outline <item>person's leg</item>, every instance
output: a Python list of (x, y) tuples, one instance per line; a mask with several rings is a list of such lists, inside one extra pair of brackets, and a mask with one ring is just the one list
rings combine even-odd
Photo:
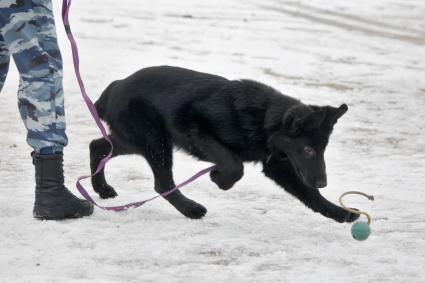
[(3, 87), (8, 72), (10, 59), (9, 52), (4, 42), (2, 37), (0, 33), (0, 93)]
[(62, 152), (63, 148), (67, 143), (67, 138), (65, 131), (64, 102), (62, 84), (62, 62), (57, 42), (53, 16), (50, 1), (33, 1), (27, 0), (23, 2), (35, 2), (28, 4), (27, 9), (12, 14), (10, 22), (2, 31), (5, 40), (9, 45), (9, 50), (13, 57), (20, 74), (20, 83), (18, 95), (19, 110), (27, 130), (27, 142), (38, 153), (47, 154), (57, 152)]
[(2, 34), (1, 29), (4, 26), (5, 22), (2, 15), (3, 14), (1, 8), (0, 9), (0, 93), (5, 83), (5, 82), (9, 68), (10, 57), (9, 52), (9, 51), (5, 42)]
[(34, 148), (33, 161), (36, 171), (36, 196), (34, 210), (34, 217), (44, 219), (58, 219), (90, 215), (94, 209), (92, 205), (73, 196), (64, 186), (63, 169), (63, 147), (67, 145), (67, 138), (65, 130), (64, 102), (62, 84), (62, 62), (57, 42), (53, 16), (51, 8), (51, 2), (46, 0), (24, 0), (16, 2), (18, 6), (7, 9), (10, 13), (1, 12), (5, 23), (0, 29), (1, 33), (16, 64), (20, 74), (20, 83), (18, 95), (20, 113), (28, 132), (27, 137), (28, 144)]

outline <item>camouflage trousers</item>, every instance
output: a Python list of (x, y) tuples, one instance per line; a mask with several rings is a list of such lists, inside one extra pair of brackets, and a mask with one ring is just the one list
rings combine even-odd
[(9, 67), (10, 56), (12, 56), (20, 74), (20, 80), (18, 94), (18, 105), (20, 114), (27, 130), (27, 142), (36, 152), (49, 154), (62, 151), (68, 141), (65, 131), (66, 126), (64, 108), (64, 99), (62, 81), (62, 60), (57, 41), (54, 19), (50, 0), (0, 0), (0, 92), (4, 84)]

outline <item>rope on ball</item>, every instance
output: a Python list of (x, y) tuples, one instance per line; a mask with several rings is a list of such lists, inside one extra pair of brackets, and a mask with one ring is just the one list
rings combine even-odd
[(339, 199), (339, 202), (344, 209), (352, 213), (360, 215), (360, 216), (363, 215), (367, 217), (367, 222), (362, 221), (358, 221), (353, 224), (351, 229), (351, 233), (354, 239), (361, 241), (366, 240), (369, 236), (371, 233), (370, 225), (372, 221), (370, 216), (368, 213), (355, 209), (347, 207), (342, 201), (343, 197), (347, 195), (354, 194), (361, 195), (367, 198), (371, 201), (374, 201), (374, 196), (366, 194), (362, 192), (354, 191), (349, 191), (342, 194)]

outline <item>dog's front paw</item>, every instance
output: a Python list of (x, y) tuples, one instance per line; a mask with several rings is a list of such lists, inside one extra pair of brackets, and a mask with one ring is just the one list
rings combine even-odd
[(339, 209), (330, 215), (328, 214), (327, 216), (331, 218), (340, 223), (349, 223), (353, 222), (359, 218), (359, 215), (355, 213), (350, 212), (342, 208), (339, 208)]
[(107, 184), (102, 184), (102, 185), (94, 187), (95, 192), (103, 199), (113, 198), (117, 196), (119, 196), (118, 195), (114, 188)]
[(184, 205), (179, 205), (179, 207), (176, 207), (183, 215), (189, 218), (194, 219), (199, 219), (205, 216), (207, 212), (207, 209), (202, 205), (191, 200), (186, 200), (188, 201), (185, 201)]
[[(347, 222), (348, 223), (353, 222), (359, 218), (359, 215), (355, 213), (350, 212), (346, 210), (341, 207), (332, 205), (331, 207), (323, 208), (316, 211), (319, 212), (324, 216), (332, 219), (336, 221), (336, 222), (343, 223)], [(352, 209), (357, 211), (357, 209), (353, 208)]]
[[(344, 221), (342, 222), (346, 222), (349, 223), (353, 222), (358, 219), (360, 215), (358, 214), (346, 211), (346, 215)], [(351, 209), (358, 211), (360, 210), (353, 208), (352, 208)]]

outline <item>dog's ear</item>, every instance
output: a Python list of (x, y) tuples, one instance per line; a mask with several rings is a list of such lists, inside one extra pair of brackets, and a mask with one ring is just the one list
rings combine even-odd
[(328, 106), (325, 108), (326, 114), (326, 121), (329, 126), (333, 126), (341, 116), (345, 114), (348, 110), (348, 106), (346, 104), (342, 104), (341, 106), (337, 108)]
[(284, 116), (282, 120), (283, 127), (289, 135), (295, 135), (302, 130), (308, 130), (320, 127), (326, 117), (325, 112), (321, 110), (310, 111), (302, 113), (298, 112), (291, 112)]

